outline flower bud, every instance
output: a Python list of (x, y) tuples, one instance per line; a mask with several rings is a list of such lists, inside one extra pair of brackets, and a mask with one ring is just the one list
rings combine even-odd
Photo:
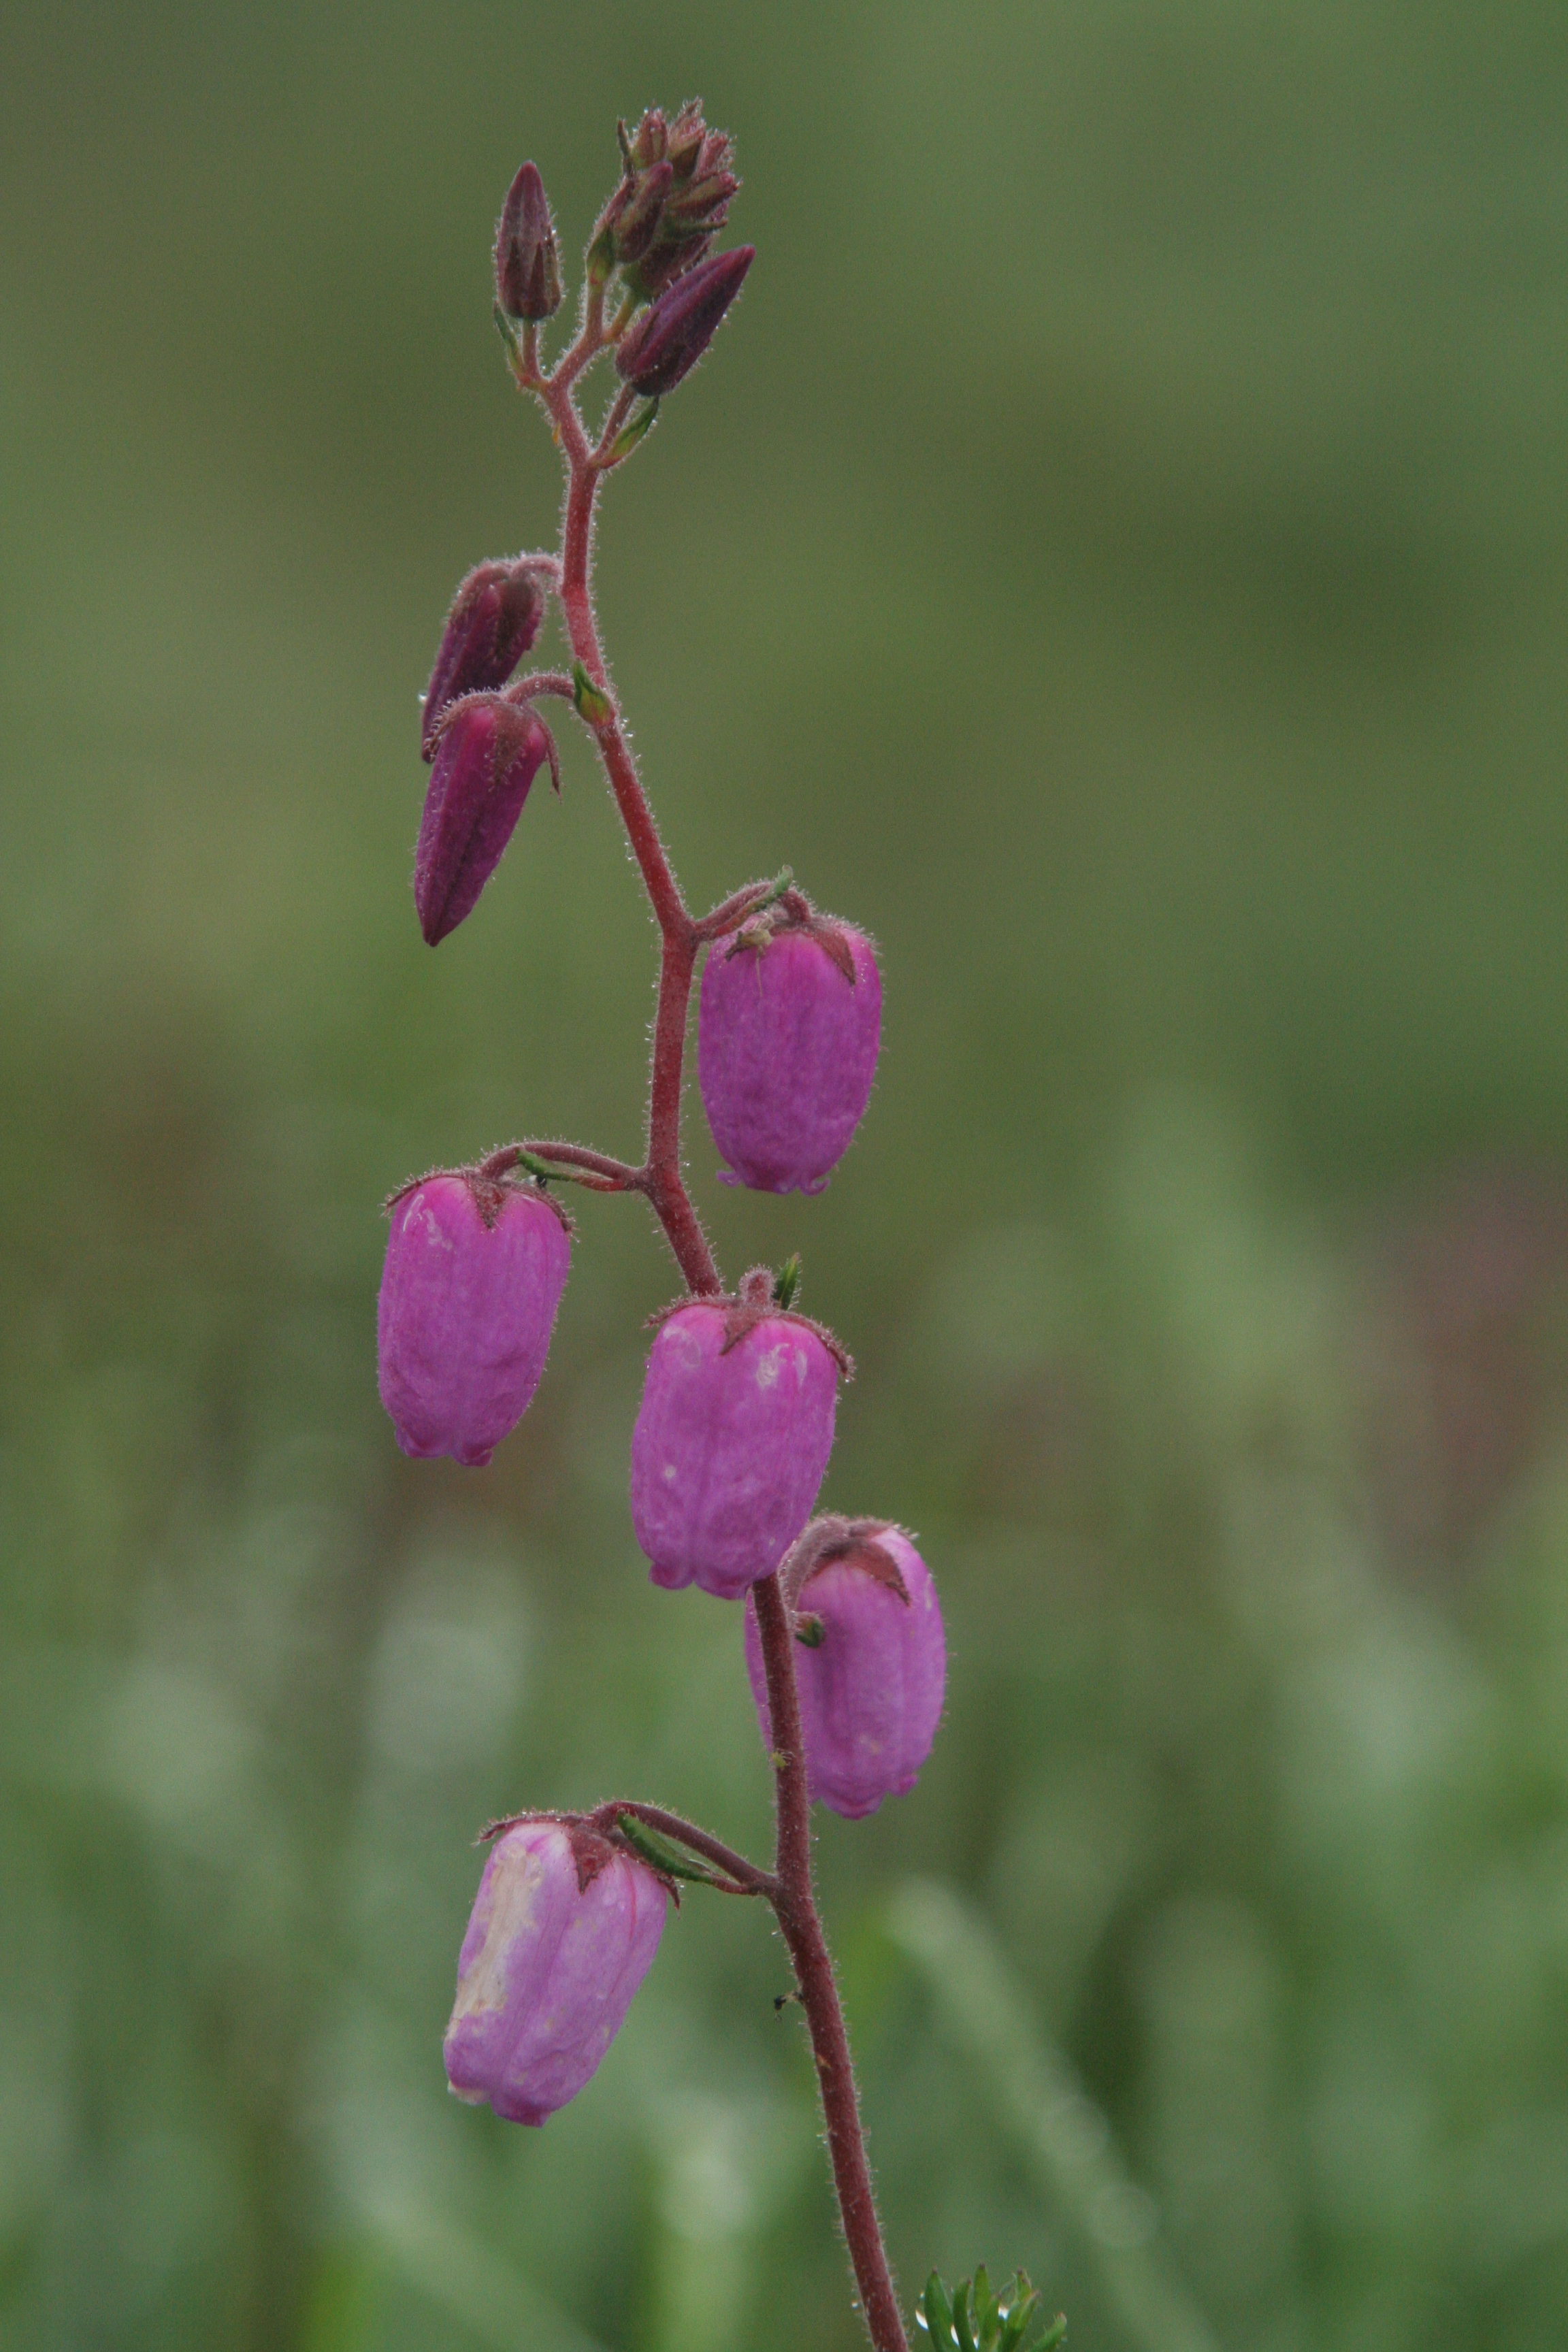
[[(945, 1646), (942, 1618), (930, 1572), (906, 1534), (881, 1522), (826, 1519), (802, 1539), (805, 1572), (794, 1588), (793, 1603), (809, 1622), (810, 1641), (797, 1637), (795, 1660), (809, 1795), (846, 1818), (858, 1819), (876, 1810), (884, 1797), (909, 1791), (929, 1753), (942, 1712), (945, 1677)], [(763, 1663), (754, 1609), (748, 1606), (745, 1629), (746, 1662), (765, 1747), (773, 1746)], [(789, 1563), (783, 1580), (793, 1582)]]
[(379, 1391), (403, 1452), (418, 1459), (447, 1454), (469, 1466), (481, 1466), (523, 1413), (538, 1386), (570, 1260), (569, 1224), (552, 1200), (535, 1185), (496, 1180), (475, 1169), (437, 1172), (404, 1189), (389, 1204), (391, 1225), (378, 1305)]
[(868, 1101), (879, 1050), (882, 989), (873, 948), (861, 931), (809, 915), (746, 925), (731, 944), (715, 944), (702, 980), (699, 1027), (700, 1085), (711, 1132), (731, 1171), (722, 1181), (775, 1192), (820, 1192), (848, 1144)]
[(499, 1837), (489, 1856), (459, 1958), (457, 1997), (443, 2047), (450, 2089), (469, 2104), (486, 2104), (505, 2119), (536, 2126), (577, 2095), (601, 2063), (657, 1951), (668, 1902), (666, 1888), (652, 1869), (594, 1832), (545, 1818), (514, 1822)]
[(531, 161), (523, 163), (511, 184), (498, 226), (495, 252), (496, 299), (500, 309), (508, 318), (536, 322), (548, 319), (561, 304), (562, 285), (555, 238), (548, 202), (538, 170)]
[(626, 256), (626, 282), (638, 298), (651, 301), (703, 259), (741, 183), (733, 172), (732, 145), (727, 134), (707, 129), (699, 100), (689, 101), (668, 126), (656, 109), (647, 113), (626, 150), (629, 173), (645, 173), (656, 164), (667, 163), (672, 178), (661, 204), (656, 233), (647, 250), (635, 259)]
[(667, 1317), (653, 1345), (631, 1450), (631, 1503), (635, 1531), (656, 1583), (673, 1590), (695, 1582), (717, 1597), (733, 1599), (777, 1566), (809, 1518), (832, 1449), (840, 1357), (827, 1336), (804, 1318), (767, 1309), (765, 1277), (761, 1298), (690, 1302)]
[(651, 108), (646, 110), (636, 132), (628, 140), (623, 131), (624, 150), (629, 169), (640, 171), (666, 161), (668, 152), (668, 128), (661, 109)]
[(624, 182), (612, 201), (607, 216), (612, 226), (615, 257), (622, 265), (637, 262), (648, 251), (658, 230), (665, 203), (675, 176), (668, 162), (659, 162)]
[(638, 263), (625, 272), (626, 285), (642, 299), (654, 301), (671, 283), (692, 269), (705, 258), (713, 242), (712, 235), (703, 235), (691, 239), (658, 244)]
[(470, 913), (506, 847), (540, 766), (554, 756), (550, 732), (531, 709), (513, 704), (494, 694), (473, 694), (450, 705), (439, 727), (415, 861), (414, 893), (423, 935), (433, 947)]
[(450, 607), (423, 707), (422, 724), (424, 758), (432, 759), (441, 719), (451, 704), (470, 692), (494, 690), (505, 685), (540, 633), (552, 572), (551, 564), (537, 558), (521, 558), (479, 564), (461, 582)]
[(616, 351), (616, 365), (622, 377), (646, 396), (662, 395), (676, 385), (701, 357), (745, 277), (755, 251), (745, 247), (705, 259), (676, 279), (624, 334)]

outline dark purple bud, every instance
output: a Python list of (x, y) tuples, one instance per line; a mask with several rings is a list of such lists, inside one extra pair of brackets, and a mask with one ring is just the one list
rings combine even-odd
[(727, 217), (729, 202), (740, 186), (739, 179), (727, 171), (693, 180), (669, 198), (666, 216), (668, 226), (689, 230), (698, 226), (715, 227), (721, 226)]
[(732, 1172), (723, 1180), (760, 1191), (819, 1192), (846, 1150), (868, 1102), (879, 1052), (881, 987), (875, 954), (865, 936), (853, 927), (814, 918), (784, 929), (744, 926), (733, 944), (716, 943), (703, 973), (699, 1027), (700, 1083), (707, 1117), (718, 1148)]
[(548, 730), (531, 709), (510, 703), (497, 694), (474, 694), (450, 705), (440, 724), (415, 861), (414, 893), (422, 932), (433, 947), (468, 916), (505, 849), (539, 768), (553, 755)]
[[(843, 1816), (855, 1820), (875, 1811), (885, 1796), (907, 1793), (929, 1754), (942, 1711), (945, 1679), (945, 1645), (942, 1618), (930, 1572), (906, 1535), (880, 1522), (823, 1521), (805, 1534), (800, 1549), (806, 1551), (820, 1528), (823, 1539), (793, 1596), (799, 1612), (795, 1659), (809, 1794)], [(764, 1667), (754, 1611), (748, 1606), (745, 1631), (746, 1661), (765, 1747), (773, 1745)]]
[(511, 184), (498, 226), (495, 252), (496, 298), (500, 310), (509, 318), (537, 322), (549, 318), (561, 304), (562, 283), (553, 227), (541, 176), (532, 162), (524, 162)]
[(622, 377), (646, 396), (660, 396), (674, 387), (701, 357), (745, 277), (755, 253), (752, 247), (744, 247), (708, 258), (676, 280), (624, 335), (616, 350), (616, 365)]
[(705, 172), (729, 168), (733, 160), (731, 142), (726, 132), (708, 130), (703, 119), (700, 100), (692, 100), (683, 106), (669, 127), (667, 152), (678, 180), (685, 183)]
[(710, 233), (694, 236), (680, 236), (669, 242), (658, 241), (642, 261), (626, 270), (626, 281), (628, 288), (644, 299), (654, 300), (671, 284), (695, 268), (706, 257), (714, 240)]
[(659, 162), (623, 184), (609, 209), (616, 258), (622, 264), (637, 263), (653, 244), (674, 175), (668, 162)]
[(423, 751), (426, 761), (433, 757), (440, 723), (447, 707), (466, 694), (502, 688), (539, 635), (553, 566), (541, 559), (525, 557), (480, 564), (461, 582), (449, 610), (422, 710)]
[(623, 143), (629, 165), (636, 170), (644, 170), (665, 160), (668, 148), (668, 133), (664, 115), (659, 108), (647, 110), (635, 134), (627, 142), (623, 131)]
[(378, 1306), (379, 1391), (403, 1451), (416, 1459), (447, 1454), (469, 1466), (482, 1466), (524, 1412), (539, 1384), (570, 1257), (568, 1225), (553, 1202), (534, 1185), (488, 1178), (476, 1169), (437, 1172), (402, 1191), (389, 1204), (391, 1226)]
[(626, 265), (626, 285), (640, 299), (653, 301), (679, 278), (692, 272), (707, 256), (716, 231), (726, 220), (730, 201), (739, 188), (731, 142), (725, 132), (707, 129), (700, 100), (684, 105), (667, 131), (660, 117), (658, 142), (645, 142), (642, 130), (627, 148), (628, 170), (646, 169), (654, 161), (667, 161), (674, 181), (663, 204), (655, 237), (641, 257)]
[(457, 1998), (443, 2048), (451, 2090), (468, 2104), (487, 2104), (507, 2120), (538, 2126), (579, 2093), (600, 2064), (657, 1951), (668, 1907), (667, 1889), (651, 1868), (605, 1840), (556, 1821), (536, 1818), (510, 1825), (492, 1846), (460, 1953)]
[(664, 1321), (651, 1352), (631, 1453), (631, 1503), (635, 1530), (656, 1583), (670, 1589), (695, 1583), (719, 1598), (736, 1599), (758, 1578), (773, 1571), (806, 1523), (826, 1470), (833, 1443), (838, 1365), (827, 1343), (807, 1321), (784, 1313), (752, 1315), (739, 1339), (731, 1303), (702, 1301), (680, 1307)]

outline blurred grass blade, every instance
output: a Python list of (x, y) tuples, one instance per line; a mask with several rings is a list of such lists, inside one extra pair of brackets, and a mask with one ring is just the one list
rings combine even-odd
[(605, 2347), (560, 2310), (474, 2232), (411, 2197), (371, 2189), (360, 2193), (361, 2214), (387, 2258), (427, 2299), (467, 2328), (476, 2343), (500, 2352), (605, 2352)]
[(1124, 2169), (1105, 2126), (1063, 2057), (1044, 2037), (1023, 1991), (984, 1921), (943, 1885), (913, 1879), (896, 1895), (887, 1916), (890, 1935), (923, 1978), (953, 2039), (973, 2063), (978, 2078), (1051, 2203), (1075, 2228), (1093, 2257), (1109, 2301), (1135, 2352), (1218, 2352), (1217, 2339), (1154, 2234), (1153, 2208)]

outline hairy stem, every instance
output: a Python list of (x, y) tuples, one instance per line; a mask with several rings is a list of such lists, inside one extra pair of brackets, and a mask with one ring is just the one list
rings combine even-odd
[(481, 1175), (500, 1176), (528, 1157), (584, 1172), (595, 1180), (592, 1189), (620, 1191), (645, 1189), (642, 1171), (584, 1147), (555, 1139), (530, 1139), (499, 1148), (479, 1165)]
[[(680, 1162), (680, 1114), (685, 1039), (695, 961), (701, 947), (738, 924), (750, 907), (774, 895), (774, 884), (747, 885), (699, 922), (690, 916), (669, 864), (615, 706), (593, 606), (591, 572), (595, 496), (604, 470), (584, 432), (570, 387), (605, 341), (602, 296), (586, 302), (580, 336), (552, 375), (531, 383), (552, 421), (568, 474), (558, 592), (574, 655), (610, 702), (609, 716), (589, 725), (661, 933), (662, 950), (651, 1062), (646, 1161), (634, 1172), (567, 1147), (543, 1147), (541, 1154), (566, 1158), (645, 1192), (693, 1295), (721, 1293), (720, 1272), (685, 1185)], [(771, 1877), (678, 1818), (639, 1804), (622, 1809), (690, 1846), (771, 1902), (790, 1952), (811, 2038), (846, 2242), (874, 2352), (909, 2352), (877, 2215), (846, 2028), (812, 1885), (808, 1805), (790, 1615), (774, 1574), (754, 1585), (774, 1742), (776, 1855)]]

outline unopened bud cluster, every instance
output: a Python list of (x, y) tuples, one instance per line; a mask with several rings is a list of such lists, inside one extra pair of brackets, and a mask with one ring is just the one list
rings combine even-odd
[[(731, 1295), (687, 1295), (658, 1318), (630, 1446), (630, 1522), (655, 1583), (744, 1604), (738, 1617), (765, 1749), (775, 1746), (753, 1588), (776, 1573), (789, 1616), (809, 1794), (852, 1819), (911, 1787), (935, 1736), (945, 1684), (942, 1621), (930, 1574), (910, 1537), (885, 1519), (812, 1518), (833, 1448), (838, 1389), (853, 1368), (836, 1338), (794, 1307), (794, 1279), (755, 1268)], [(538, 2123), (575, 2094), (601, 2059), (658, 1948), (670, 1883), (613, 1832), (567, 1817), (534, 1816), (505, 1826), (490, 1851), (463, 1950), (445, 2059), (453, 2090), (519, 2122)], [(381, 1392), (404, 1452), (481, 1467), (520, 1419), (538, 1388), (570, 1264), (573, 1228), (521, 1146), (474, 1165), (436, 1171), (394, 1195), (378, 1324)], [(793, 885), (738, 893), (729, 928), (707, 939), (698, 1026), (700, 1096), (728, 1182), (774, 1193), (822, 1192), (867, 1110), (879, 1055), (882, 986), (875, 948), (862, 929), (819, 913)], [(509, 843), (541, 767), (557, 771), (555, 744), (536, 705), (545, 690), (567, 695), (592, 729), (614, 730), (612, 701), (579, 659), (572, 681), (513, 677), (563, 587), (557, 558), (534, 554), (481, 563), (459, 585), (447, 619), (423, 708), (422, 745), (431, 772), (415, 858), (414, 896), (424, 939), (435, 946), (470, 915)], [(631, 392), (657, 401), (680, 383), (707, 348), (751, 267), (752, 248), (710, 251), (738, 187), (731, 145), (693, 104), (622, 130), (622, 177), (588, 240), (583, 317)], [(521, 382), (541, 392), (535, 338), (563, 298), (554, 226), (538, 170), (526, 163), (510, 186), (496, 236), (496, 301)], [(616, 462), (623, 391), (595, 463)], [(649, 1171), (621, 1171), (647, 1191)]]

